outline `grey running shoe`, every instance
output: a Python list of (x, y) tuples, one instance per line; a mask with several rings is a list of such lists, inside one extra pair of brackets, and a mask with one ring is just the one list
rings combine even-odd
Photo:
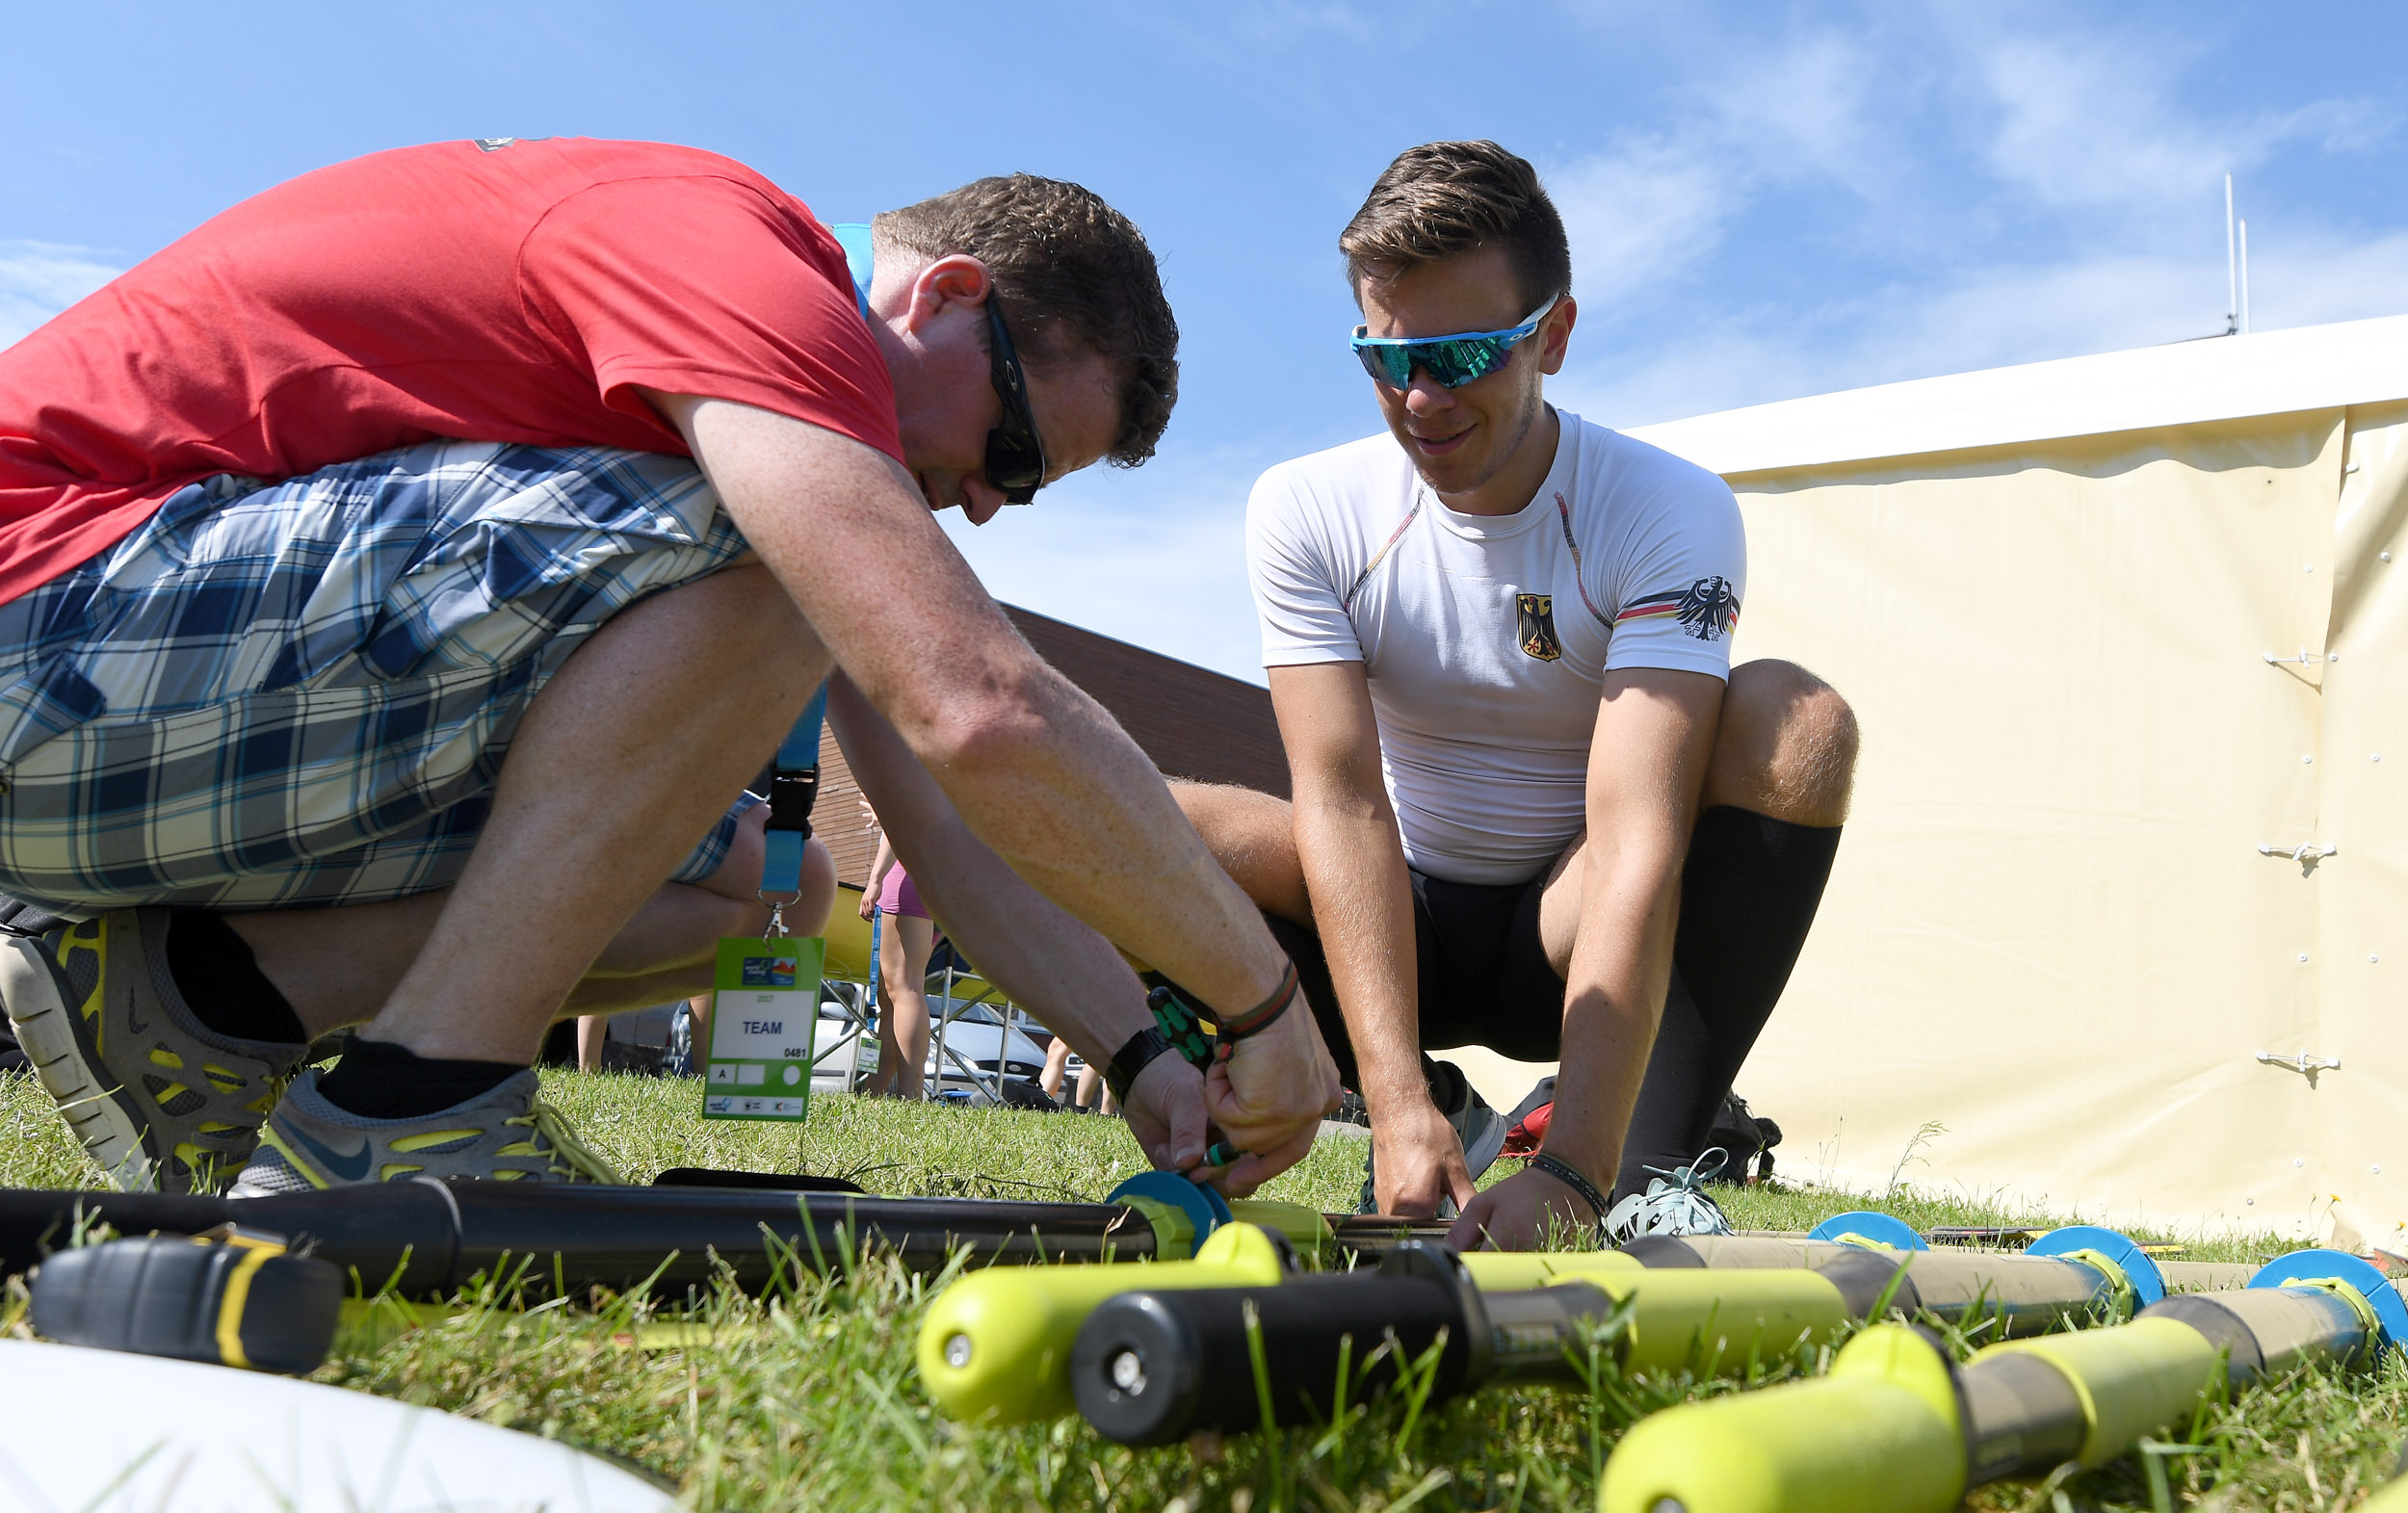
[(372, 1120), (332, 1106), (318, 1090), (319, 1072), (312, 1068), (294, 1083), (260, 1134), (257, 1150), (230, 1191), (234, 1197), (254, 1197), (418, 1177), (623, 1184), (626, 1180), (580, 1142), (558, 1113), (537, 1097), (538, 1079), (533, 1070), (516, 1073), (481, 1097), (427, 1116)]
[(1722, 1147), (1711, 1147), (1692, 1163), (1668, 1171), (1654, 1167), (1641, 1168), (1652, 1174), (1644, 1193), (1632, 1193), (1621, 1200), (1604, 1219), (1609, 1239), (1617, 1248), (1645, 1236), (1722, 1235), (1733, 1232), (1727, 1217), (1702, 1186), (1716, 1175), (1728, 1161), (1728, 1153)]
[(188, 1007), (169, 974), (165, 947), (171, 910), (144, 908), (112, 911), (92, 922), (61, 923), (39, 935), (0, 935), (0, 1004), (43, 1085), (85, 1148), (118, 1188), (175, 1192), (219, 1190), (250, 1157), (259, 1132), (307, 1047), (227, 1037), (205, 1029)]
[[(1469, 1177), (1476, 1183), (1487, 1171), (1501, 1152), (1510, 1131), (1506, 1119), (1484, 1101), (1460, 1071), (1451, 1062), (1439, 1061), (1434, 1063), (1456, 1086), (1457, 1094), (1447, 1113), (1464, 1152)], [(1358, 1197), (1358, 1213), (1377, 1213), (1374, 1153), (1367, 1144), (1364, 1182)], [(1440, 1200), (1437, 1217), (1454, 1218), (1458, 1211), (1451, 1196)]]

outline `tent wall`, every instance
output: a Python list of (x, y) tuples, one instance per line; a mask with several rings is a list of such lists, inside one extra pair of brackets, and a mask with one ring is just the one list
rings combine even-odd
[[(1876, 461), (1730, 475), (1748, 522), (1751, 586), (1736, 654), (1794, 659), (1832, 681), (1857, 708), (1865, 737), (1856, 803), (1826, 902), (1789, 992), (1738, 1085), (1788, 1131), (1783, 1166), (1862, 1189), (1903, 1179), (2112, 1221), (2353, 1236), (2387, 1243), (2408, 1214), (2408, 1065), (2395, 1026), (2408, 978), (2408, 405), (2314, 411)], [(2343, 1062), (2311, 1077), (2257, 1057), (2304, 1053)], [(2312, 868), (2280, 854), (2306, 844), (2339, 848)]]

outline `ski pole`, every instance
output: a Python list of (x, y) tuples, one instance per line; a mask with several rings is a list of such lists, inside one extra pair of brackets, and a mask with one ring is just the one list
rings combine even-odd
[[(1242, 1221), (1217, 1228), (1191, 1262), (996, 1267), (962, 1276), (947, 1287), (926, 1314), (918, 1339), (917, 1359), (924, 1386), (939, 1406), (955, 1419), (999, 1424), (1060, 1417), (1073, 1411), (1070, 1360), (1078, 1331), (1090, 1314), (1109, 1299), (1132, 1291), (1285, 1285), (1297, 1268), (1290, 1243)], [(1638, 1264), (1614, 1251), (1575, 1253), (1475, 1253), (1459, 1258), (1476, 1285), (1484, 1291), (1532, 1289), (1602, 1272), (1637, 1272)]]
[(1495, 1382), (1578, 1382), (1582, 1348), (1601, 1325), (1619, 1316), (1624, 1326), (1605, 1343), (1608, 1355), (1628, 1370), (1745, 1370), (1750, 1363), (1830, 1339), (1848, 1318), (1873, 1307), (1894, 1269), (1873, 1260), (1848, 1270), (1655, 1271), (1609, 1264), (1531, 1291), (1487, 1291), (1476, 1278), (1473, 1262), (1443, 1244), (1411, 1240), (1390, 1251), (1374, 1273), (1289, 1278), (1275, 1286), (1126, 1292), (1097, 1305), (1077, 1333), (1070, 1361), (1073, 1396), (1082, 1414), (1106, 1437), (1131, 1445), (1168, 1444), (1199, 1429), (1240, 1432), (1260, 1426), (1266, 1404), (1275, 1423), (1324, 1422), (1363, 1396), (1400, 1384), (1426, 1351), (1438, 1349), (1426, 1401), (1436, 1402)]
[[(1605, 1266), (1526, 1293), (1491, 1290), (1478, 1272), (1485, 1265), (1592, 1260), (1588, 1257), (1456, 1255), (1440, 1244), (1411, 1243), (1392, 1251), (1374, 1275), (1288, 1279), (1275, 1286), (1130, 1291), (1097, 1303), (1081, 1328), (1070, 1356), (1074, 1396), (1082, 1413), (1107, 1437), (1132, 1444), (1164, 1444), (1202, 1428), (1236, 1433), (1261, 1425), (1263, 1397), (1253, 1388), (1260, 1350), (1273, 1423), (1323, 1422), (1364, 1390), (1396, 1384), (1408, 1362), (1446, 1340), (1426, 1401), (1438, 1401), (1499, 1381), (1575, 1383), (1582, 1374), (1575, 1346), (1619, 1314), (1627, 1316), (1609, 1351), (1623, 1371), (1735, 1370), (1803, 1343), (1826, 1342), (1845, 1320), (1924, 1312), (2012, 1338), (2080, 1324), (2120, 1321), (2162, 1292), (2153, 1280), (2145, 1291), (2114, 1258), (2079, 1246), (2060, 1256), (1895, 1252), (1844, 1244), (1812, 1250), (1813, 1266), (1711, 1266), (1683, 1246), (1635, 1245), (1624, 1255), (1671, 1265)], [(1342, 1377), (1376, 1355), (1382, 1364), (1361, 1382)], [(1723, 1255), (1776, 1255), (1716, 1240)]]
[(1959, 1368), (1934, 1338), (1906, 1326), (1880, 1324), (1848, 1342), (1823, 1378), (1667, 1410), (1635, 1426), (1608, 1463), (1600, 1513), (1946, 1513), (1975, 1485), (2041, 1474), (2069, 1460), (2092, 1468), (2128, 1452), (2138, 1440), (2189, 1415), (2203, 1393), (2276, 1375), (2311, 1360), (2369, 1365), (2408, 1333), (2408, 1309), (2388, 1280), (2364, 1261), (2338, 1252), (2310, 1250), (2278, 1259), (2241, 1291), (2179, 1295), (2151, 1306), (2130, 1324), (1989, 1346)]

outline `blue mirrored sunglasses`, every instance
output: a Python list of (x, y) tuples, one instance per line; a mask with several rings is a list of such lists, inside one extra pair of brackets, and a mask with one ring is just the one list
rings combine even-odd
[(1421, 338), (1374, 338), (1367, 335), (1367, 326), (1355, 326), (1349, 345), (1370, 376), (1398, 389), (1408, 386), (1415, 369), (1426, 372), (1439, 385), (1452, 389), (1473, 381), (1505, 365), (1510, 349), (1533, 333), (1560, 298), (1553, 297), (1519, 324), (1506, 329)]

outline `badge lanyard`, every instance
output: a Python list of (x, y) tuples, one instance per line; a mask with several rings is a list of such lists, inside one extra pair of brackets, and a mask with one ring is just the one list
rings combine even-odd
[(777, 750), (768, 797), (770, 813), (766, 827), (763, 879), (756, 897), (772, 911), (764, 938), (786, 935), (782, 908), (799, 899), (799, 876), (805, 847), (812, 833), (810, 819), (820, 784), (819, 756), (828, 694), (826, 683), (822, 684)]
[[(704, 1102), (705, 1118), (797, 1121), (805, 1117), (814, 1064), (819, 998), (825, 958), (825, 940), (789, 936), (782, 910), (799, 899), (800, 875), (820, 782), (820, 754), (828, 692), (824, 681), (777, 750), (769, 790), (762, 881), (755, 897), (772, 911), (763, 936), (720, 940), (718, 950)], [(846, 257), (860, 314), (870, 320), (868, 294), (873, 265), (870, 228), (862, 223), (831, 228)]]
[(800, 875), (820, 777), (819, 757), (827, 693), (824, 683), (778, 749), (771, 778), (762, 881), (757, 896), (772, 911), (762, 936), (720, 939), (718, 947), (703, 1109), (704, 1118), (795, 1122), (805, 1118), (814, 1065), (819, 999), (825, 959), (825, 939), (789, 936), (782, 910), (800, 897)]

